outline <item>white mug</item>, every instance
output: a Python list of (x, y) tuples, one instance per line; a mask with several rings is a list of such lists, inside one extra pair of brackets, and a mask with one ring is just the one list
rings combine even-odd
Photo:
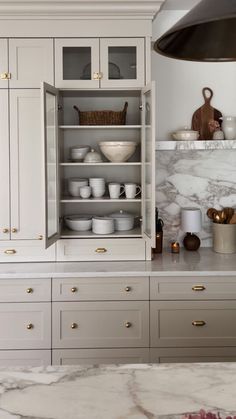
[[(141, 186), (137, 185), (133, 183), (125, 183), (124, 185), (126, 198), (129, 199), (134, 199), (141, 191)], [(138, 188), (138, 192), (137, 190)]]
[(123, 186), (119, 183), (109, 183), (108, 187), (109, 191), (110, 198), (113, 199), (119, 199), (119, 197), (123, 194), (125, 190), (124, 186)]

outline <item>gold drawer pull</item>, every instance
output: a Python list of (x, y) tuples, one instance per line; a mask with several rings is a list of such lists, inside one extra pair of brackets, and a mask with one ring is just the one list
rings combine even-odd
[(18, 229), (17, 231), (17, 228), (12, 228), (12, 233), (17, 233)]
[(31, 323), (27, 325), (27, 329), (29, 330), (33, 329), (34, 325), (33, 327), (33, 323), (32, 325)]
[(3, 233), (9, 233), (9, 229), (7, 228), (3, 228)]
[(8, 255), (12, 255), (17, 253), (15, 249), (8, 249), (3, 252)]
[(192, 290), (195, 291), (204, 291), (206, 289), (205, 286), (201, 285), (196, 285), (192, 287)]
[(94, 251), (97, 253), (106, 253), (107, 251), (107, 249), (105, 248), (98, 248)]
[(4, 72), (0, 74), (0, 79), (3, 80), (9, 80), (11, 77), (11, 73), (5, 72)]
[(77, 323), (72, 323), (71, 325), (71, 329), (76, 329), (78, 327)]
[(33, 293), (33, 289), (30, 287), (29, 289), (28, 287), (26, 291), (28, 294)]
[(126, 286), (125, 289), (126, 292), (130, 292), (131, 291), (131, 287), (130, 286)]
[(125, 324), (126, 329), (127, 328), (130, 328), (132, 325), (132, 323), (127, 321)]
[(193, 321), (192, 320), (192, 325), (198, 327), (200, 327), (206, 325), (206, 322), (202, 320), (203, 321), (197, 320)]
[(72, 287), (71, 290), (72, 294), (73, 293), (77, 292), (77, 287)]

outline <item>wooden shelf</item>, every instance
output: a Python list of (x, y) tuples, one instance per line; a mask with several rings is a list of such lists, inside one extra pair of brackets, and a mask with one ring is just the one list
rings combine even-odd
[(104, 235), (98, 234), (94, 234), (91, 230), (89, 231), (78, 232), (67, 229), (62, 229), (61, 234), (61, 238), (67, 239), (68, 238), (104, 238), (108, 237), (113, 238), (130, 238), (137, 237), (141, 238), (142, 236), (140, 227), (134, 228), (136, 229), (125, 231), (117, 231), (111, 234)]
[(131, 203), (137, 202), (141, 203), (141, 198), (127, 199), (126, 198), (112, 199), (109, 197), (96, 198), (90, 197), (92, 198), (86, 199), (73, 197), (67, 196), (69, 197), (61, 197), (63, 198), (59, 201), (62, 203), (107, 203)]
[(123, 129), (121, 130), (128, 129), (141, 129), (142, 126), (140, 125), (60, 125), (59, 128), (65, 130), (84, 130), (88, 129), (89, 130), (94, 129), (98, 130), (111, 129)]

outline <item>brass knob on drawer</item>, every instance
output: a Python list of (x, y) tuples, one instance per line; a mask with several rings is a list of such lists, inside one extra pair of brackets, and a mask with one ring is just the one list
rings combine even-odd
[(72, 294), (73, 293), (77, 292), (77, 287), (72, 287), (71, 290)]
[(17, 253), (15, 249), (8, 249), (3, 252), (8, 255), (12, 255)]
[(206, 325), (206, 322), (202, 320), (194, 320), (196, 321), (192, 321), (192, 325), (198, 327), (200, 327)]
[(126, 292), (130, 292), (131, 291), (131, 287), (130, 286), (126, 286), (125, 289)]
[(43, 235), (39, 235), (38, 238), (38, 240), (43, 240)]
[(77, 323), (72, 323), (71, 325), (71, 329), (76, 329), (78, 327)]
[(11, 232), (12, 230), (12, 233), (16, 233), (18, 230), (16, 228), (12, 228)]
[(130, 328), (132, 325), (132, 323), (127, 321), (125, 324), (126, 329), (127, 328)]
[(106, 253), (107, 251), (107, 249), (105, 248), (98, 248), (94, 251), (97, 253)]
[(204, 291), (206, 289), (205, 286), (201, 285), (196, 285), (192, 287), (192, 290), (195, 291)]
[(33, 289), (30, 287), (29, 288), (28, 287), (26, 291), (28, 294), (33, 293)]
[(5, 72), (4, 72), (0, 74), (0, 79), (3, 80), (9, 80), (11, 77), (11, 73)]
[(8, 233), (9, 231), (9, 229), (7, 228), (3, 228), (3, 233)]
[(33, 327), (33, 324), (29, 323), (27, 326), (28, 331), (29, 330), (33, 329), (34, 325)]

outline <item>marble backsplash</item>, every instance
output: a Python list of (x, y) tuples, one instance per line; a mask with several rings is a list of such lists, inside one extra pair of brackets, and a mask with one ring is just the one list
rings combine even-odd
[(206, 217), (206, 212), (209, 207), (214, 207), (219, 209), (225, 206), (233, 206), (236, 210), (236, 150), (208, 150), (200, 151), (196, 150), (180, 151), (156, 151), (156, 204), (159, 210), (159, 214), (165, 223), (164, 232), (164, 247), (169, 246), (170, 241), (177, 240), (181, 242), (184, 234), (180, 229), (180, 213), (182, 207), (197, 207), (201, 209), (203, 225), (201, 233), (198, 234), (201, 239), (203, 248), (212, 246), (212, 222)]

